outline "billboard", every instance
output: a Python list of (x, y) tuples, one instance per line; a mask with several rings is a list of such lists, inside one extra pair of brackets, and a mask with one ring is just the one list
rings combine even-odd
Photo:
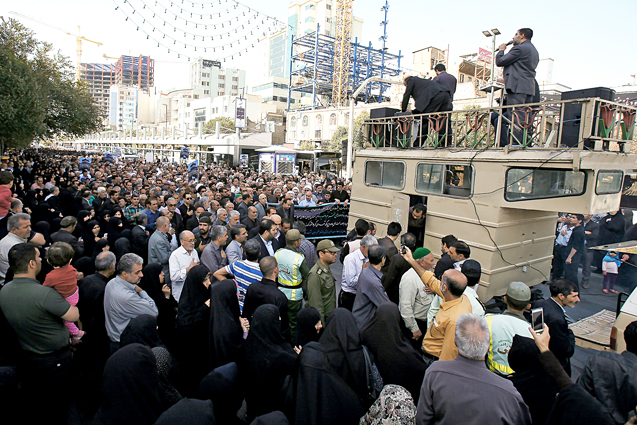
[(492, 57), (492, 52), (488, 50), (483, 48), (479, 48), (478, 57), (478, 58), (487, 62), (487, 63), (491, 63)]

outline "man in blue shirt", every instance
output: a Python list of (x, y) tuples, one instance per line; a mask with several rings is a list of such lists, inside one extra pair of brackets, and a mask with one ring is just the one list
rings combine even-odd
[(155, 197), (151, 197), (146, 200), (146, 204), (147, 208), (144, 212), (148, 219), (146, 227), (146, 230), (153, 231), (155, 228), (155, 223), (158, 217), (159, 218), (161, 214), (158, 208), (159, 206), (158, 199)]
[(305, 198), (297, 205), (302, 206), (307, 206), (311, 207), (316, 206), (316, 204), (312, 199), (312, 194), (311, 189), (306, 189), (305, 192)]

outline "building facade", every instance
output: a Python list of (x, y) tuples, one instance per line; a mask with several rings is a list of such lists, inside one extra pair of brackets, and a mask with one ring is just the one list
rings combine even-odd
[(201, 99), (209, 97), (226, 96), (236, 96), (244, 94), (245, 88), (246, 72), (242, 70), (231, 68), (221, 68), (221, 64), (217, 61), (200, 58), (191, 64), (190, 79), (190, 83), (193, 99)]
[(108, 121), (111, 129), (119, 131), (140, 128), (141, 126), (155, 123), (155, 95), (154, 88), (149, 91), (141, 90), (136, 87), (121, 85), (112, 85), (109, 90), (109, 108)]

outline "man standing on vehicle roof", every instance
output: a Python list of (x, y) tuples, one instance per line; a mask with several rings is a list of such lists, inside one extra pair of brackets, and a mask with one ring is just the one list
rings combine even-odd
[[(506, 94), (504, 105), (521, 105), (533, 102), (536, 88), (535, 78), (536, 72), (536, 68), (539, 62), (539, 55), (531, 40), (533, 36), (533, 30), (529, 28), (521, 28), (516, 33), (513, 39), (513, 47), (506, 55), (504, 52), (507, 46), (506, 43), (500, 45), (498, 53), (496, 55), (496, 65), (499, 67), (504, 67), (503, 74)], [(503, 125), (501, 139), (501, 146), (508, 144), (508, 136), (507, 134), (509, 126)], [(526, 114), (520, 110), (517, 118), (519, 118), (519, 124), (526, 125)], [(510, 120), (512, 119), (512, 109), (506, 109), (503, 115)], [(520, 135), (516, 132), (515, 136), (519, 139)]]

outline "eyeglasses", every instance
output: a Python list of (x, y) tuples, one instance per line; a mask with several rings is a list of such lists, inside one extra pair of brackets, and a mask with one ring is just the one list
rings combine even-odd
[(184, 199), (189, 200), (193, 199), (191, 198), (193, 197), (187, 197)]

